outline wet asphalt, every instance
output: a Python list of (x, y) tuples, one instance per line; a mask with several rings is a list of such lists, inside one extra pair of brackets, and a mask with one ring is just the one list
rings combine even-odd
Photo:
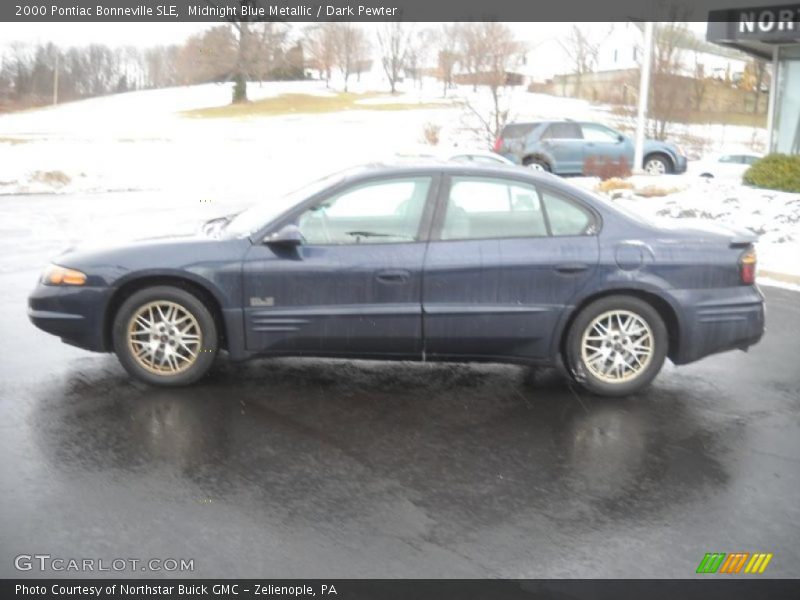
[[(42, 576), (13, 569), (18, 554), (44, 554), (64, 558), (193, 558), (195, 571), (171, 576), (222, 577), (691, 577), (706, 552), (773, 552), (765, 577), (796, 577), (800, 569), (800, 293), (766, 287), (768, 334), (748, 353), (730, 352), (679, 369), (668, 365), (649, 390), (627, 399), (601, 399), (572, 388), (558, 371), (495, 365), (444, 365), (296, 359), (260, 360), (237, 366), (222, 359), (203, 383), (184, 389), (155, 389), (131, 380), (113, 357), (70, 348), (27, 322), (25, 299), (53, 249), (21, 217), (22, 199), (0, 237), (0, 327), (5, 339), (0, 367), (0, 577)], [(38, 200), (29, 205), (56, 215), (63, 200)], [(125, 571), (111, 575), (161, 577), (165, 573)], [(48, 576), (76, 576), (68, 572), (47, 572)]]

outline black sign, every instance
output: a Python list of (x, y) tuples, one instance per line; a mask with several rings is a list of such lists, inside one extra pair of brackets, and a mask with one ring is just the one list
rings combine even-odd
[(722, 11), (713, 11), (709, 13), (708, 40), (714, 42), (725, 42), (730, 43), (746, 41), (757, 41), (771, 43), (785, 43), (800, 42), (800, 4), (778, 6), (746, 8)]

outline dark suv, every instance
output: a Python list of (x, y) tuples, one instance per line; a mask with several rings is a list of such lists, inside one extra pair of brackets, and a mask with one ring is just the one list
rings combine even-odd
[[(632, 139), (609, 127), (597, 123), (564, 120), (507, 124), (494, 145), (494, 151), (518, 164), (563, 175), (579, 175), (584, 173), (584, 167), (588, 160), (594, 160), (600, 163), (610, 161), (617, 163), (623, 160), (629, 165), (633, 165), (634, 153), (634, 143)], [(682, 173), (686, 171), (687, 160), (682, 150), (673, 143), (647, 139), (644, 144), (643, 170), (650, 174)]]

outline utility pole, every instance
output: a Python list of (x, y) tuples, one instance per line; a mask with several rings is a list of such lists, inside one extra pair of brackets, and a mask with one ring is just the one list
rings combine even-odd
[(60, 52), (56, 49), (55, 62), (54, 74), (53, 85), (53, 105), (58, 105), (58, 92), (59, 72)]
[(640, 78), (637, 121), (634, 159), (633, 172), (642, 172), (643, 166), (643, 150), (646, 118), (650, 86), (650, 78), (652, 58), (653, 36), (654, 22), (644, 22), (644, 45)]

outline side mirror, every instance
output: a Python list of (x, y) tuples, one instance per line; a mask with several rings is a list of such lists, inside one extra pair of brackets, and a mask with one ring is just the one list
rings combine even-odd
[(624, 142), (626, 138), (625, 137), (624, 135), (620, 134), (618, 134), (618, 141), (620, 142)]
[(304, 240), (303, 236), (297, 225), (292, 224), (288, 224), (276, 232), (269, 235), (264, 239), (264, 243), (269, 245), (290, 246), (298, 246), (302, 244)]

